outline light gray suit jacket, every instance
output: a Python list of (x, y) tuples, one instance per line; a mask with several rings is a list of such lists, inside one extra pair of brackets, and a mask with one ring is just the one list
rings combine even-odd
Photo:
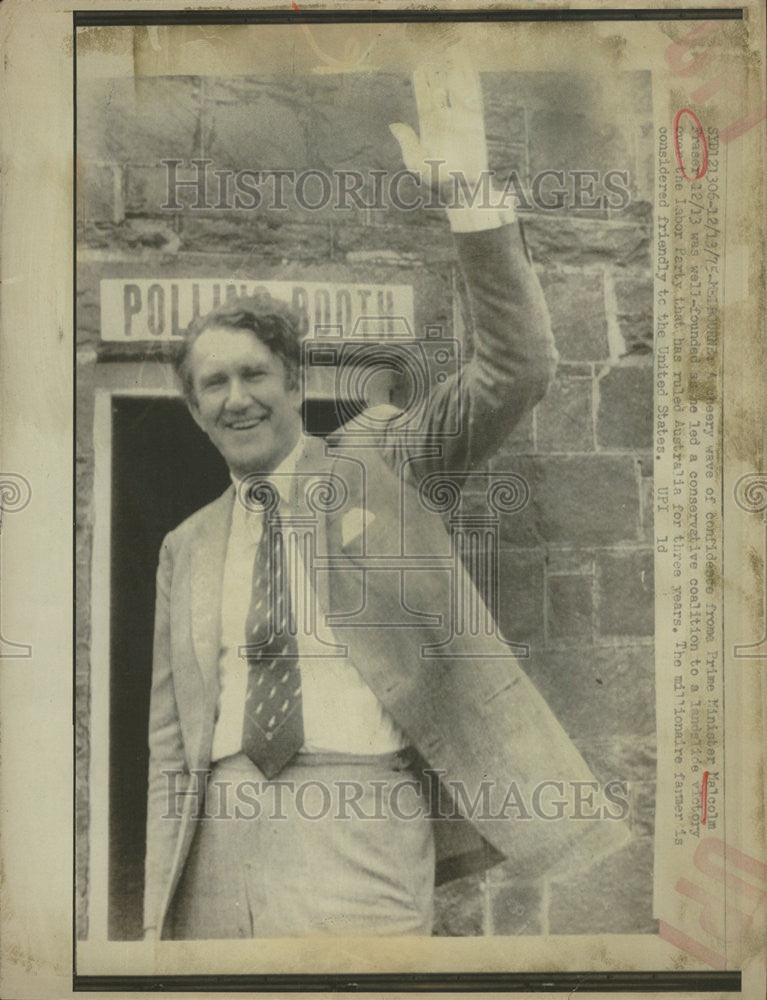
[[(544, 393), (557, 361), (545, 304), (517, 226), (456, 237), (474, 319), (475, 349), (460, 378), (436, 385), (427, 403), (417, 438), (404, 433), (396, 418), (376, 430), (374, 445), (364, 446), (359, 423), (345, 426), (325, 443), (309, 442), (295, 473), (296, 488), (313, 477), (330, 485), (344, 483), (343, 500), (313, 507), (318, 570), (315, 579), (318, 604), (361, 675), (419, 752), (422, 762), (448, 781), (460, 782), (472, 800), (484, 787), (489, 797), (483, 820), (440, 820), (435, 823), (440, 876), (450, 877), (505, 856), (511, 871), (531, 879), (574, 850), (588, 858), (625, 842), (625, 824), (617, 822), (500, 818), (499, 810), (510, 781), (527, 797), (537, 782), (594, 780), (582, 758), (501, 637), (486, 634), (454, 636), (446, 656), (434, 658), (428, 651), (447, 639), (445, 568), (428, 567), (428, 556), (452, 551), (442, 518), (417, 489), (429, 472), (467, 473), (496, 451), (518, 420)], [(171, 532), (163, 542), (158, 573), (149, 741), (150, 755), (144, 924), (162, 929), (193, 838), (200, 800), (198, 794), (180, 795), (178, 810), (168, 819), (168, 771), (178, 775), (177, 789), (196, 789), (197, 773), (209, 768), (217, 701), (222, 578), (235, 493), (233, 488)], [(408, 569), (401, 574), (372, 570), (374, 556), (403, 556)], [(439, 430), (452, 424), (460, 413), (459, 434), (441, 439)], [(359, 530), (349, 536), (344, 520), (360, 511)], [(395, 628), (406, 607), (408, 623)]]

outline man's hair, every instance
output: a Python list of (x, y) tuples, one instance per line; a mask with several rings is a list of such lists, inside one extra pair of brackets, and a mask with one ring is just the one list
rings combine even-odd
[(265, 294), (258, 296), (243, 296), (229, 300), (203, 316), (196, 317), (184, 331), (184, 339), (178, 346), (173, 357), (173, 366), (179, 378), (187, 402), (196, 402), (189, 361), (192, 346), (202, 333), (211, 328), (219, 327), (250, 332), (284, 363), (287, 384), (292, 388), (298, 386), (298, 375), (301, 362), (301, 338), (299, 318), (285, 305)]

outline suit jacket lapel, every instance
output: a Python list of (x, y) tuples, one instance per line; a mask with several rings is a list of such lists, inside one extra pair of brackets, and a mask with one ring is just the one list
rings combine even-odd
[(224, 567), (234, 501), (234, 488), (230, 487), (210, 508), (208, 517), (201, 521), (191, 556), (191, 626), (194, 649), (206, 688), (216, 684), (221, 632), (221, 611)]

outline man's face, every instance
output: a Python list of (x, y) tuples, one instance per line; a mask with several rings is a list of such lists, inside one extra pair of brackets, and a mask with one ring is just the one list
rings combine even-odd
[(188, 361), (193, 390), (190, 409), (195, 420), (223, 456), (233, 474), (241, 478), (249, 473), (273, 471), (294, 448), (301, 434), (300, 391), (287, 385), (284, 362), (251, 332), (222, 326), (216, 326), (205, 330), (192, 345)]

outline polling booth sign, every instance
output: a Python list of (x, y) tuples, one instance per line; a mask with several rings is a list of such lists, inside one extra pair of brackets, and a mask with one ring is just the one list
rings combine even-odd
[(104, 341), (128, 343), (181, 340), (184, 330), (194, 317), (205, 314), (222, 303), (241, 296), (261, 297), (267, 295), (290, 306), (298, 318), (302, 333), (321, 338), (363, 338), (375, 335), (377, 340), (387, 336), (401, 338), (413, 337), (413, 295), (411, 286), (378, 284), (276, 281), (241, 281), (223, 277), (172, 279), (160, 278), (154, 279), (128, 277), (119, 279), (103, 279), (100, 284), (101, 314), (101, 336)]

